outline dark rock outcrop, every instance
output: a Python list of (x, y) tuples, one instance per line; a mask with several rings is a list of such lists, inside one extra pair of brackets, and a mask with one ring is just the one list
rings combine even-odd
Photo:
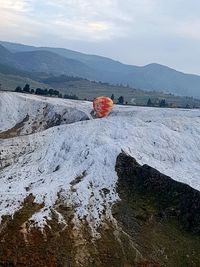
[(161, 218), (173, 218), (177, 219), (178, 223), (185, 229), (196, 234), (200, 235), (200, 192), (194, 189), (188, 185), (178, 182), (165, 175), (161, 173), (155, 169), (147, 165), (140, 166), (133, 158), (121, 152), (117, 159), (116, 170), (118, 174), (119, 178), (119, 182), (126, 187), (128, 193), (133, 193), (136, 191), (144, 196), (148, 196), (154, 199), (156, 205), (158, 210), (157, 216)]
[(200, 192), (185, 184), (176, 181), (147, 165), (142, 166), (133, 158), (123, 152), (117, 157), (116, 170), (119, 178), (118, 183), (118, 192), (121, 200), (114, 208), (114, 215), (121, 227), (139, 247), (139, 251), (148, 262), (153, 262), (162, 266), (200, 266), (200, 259), (199, 255), (200, 243)]

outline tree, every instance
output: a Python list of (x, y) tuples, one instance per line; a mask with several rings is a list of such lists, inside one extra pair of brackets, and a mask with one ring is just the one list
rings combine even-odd
[(118, 104), (124, 104), (124, 97), (122, 96), (121, 95), (118, 99)]
[(114, 94), (112, 94), (111, 97), (112, 101), (113, 101), (115, 97), (114, 98)]
[(71, 99), (78, 100), (79, 99), (78, 96), (74, 95), (76, 94), (73, 95), (69, 95), (65, 94), (63, 98), (67, 99)]
[(189, 104), (188, 103), (185, 107), (186, 109), (190, 109), (191, 108)]
[(17, 86), (15, 90), (15, 92), (22, 92), (22, 88), (19, 86)]
[(44, 95), (44, 90), (40, 88), (37, 88), (35, 92), (36, 95)]
[(59, 94), (60, 94), (58, 90), (54, 90), (53, 93), (55, 96), (59, 96)]
[(26, 84), (23, 89), (24, 92), (30, 93), (30, 85), (28, 84)]
[(46, 95), (48, 94), (48, 90), (46, 89), (44, 89), (43, 94)]
[(48, 95), (52, 96), (54, 94), (54, 90), (53, 89), (49, 89), (48, 91)]
[(151, 99), (149, 98), (147, 102), (147, 106), (153, 106)]
[(31, 91), (31, 94), (33, 94), (35, 93), (34, 89), (31, 89), (30, 93)]
[(162, 99), (159, 104), (160, 107), (167, 107), (169, 105), (167, 104), (165, 99)]

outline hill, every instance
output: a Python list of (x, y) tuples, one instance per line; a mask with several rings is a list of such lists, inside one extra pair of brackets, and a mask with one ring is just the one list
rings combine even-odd
[(29, 78), (15, 75), (5, 74), (0, 73), (0, 90), (6, 90), (10, 91), (12, 88), (13, 92), (17, 86), (20, 86), (22, 88), (26, 85), (24, 84), (29, 84), (31, 89), (35, 89), (39, 87), (40, 88), (46, 88), (47, 86), (46, 84), (38, 82)]
[[(91, 81), (83, 78), (63, 75), (58, 76), (54, 76), (43, 73), (36, 73), (26, 72), (20, 71), (14, 68), (8, 67), (0, 64), (0, 89), (3, 90), (14, 91), (17, 86), (23, 88), (25, 84), (29, 84), (31, 89), (35, 89), (39, 88), (48, 90), (53, 88), (57, 90), (61, 94), (63, 98), (67, 98), (86, 99), (92, 101), (96, 97), (100, 95), (104, 95), (109, 97), (113, 97), (114, 103), (117, 103), (119, 97), (123, 96), (124, 100), (124, 104), (144, 106), (148, 105), (153, 106), (160, 106), (161, 102), (165, 100), (165, 106), (169, 107), (190, 108), (200, 108), (200, 100), (196, 99), (192, 97), (184, 97), (176, 96), (172, 94), (166, 94), (162, 92), (150, 91), (145, 91), (137, 89), (132, 88), (128, 86), (118, 85), (114, 85), (107, 83)], [(3, 72), (1, 74), (1, 67)], [(46, 95), (45, 91), (43, 95)]]
[[(17, 56), (18, 60), (20, 58), (22, 68), (26, 60), (22, 62), (22, 57), (26, 58), (30, 56), (30, 59), (27, 59), (28, 64), (26, 66), (31, 70), (36, 71), (38, 67), (42, 71), (46, 71), (58, 74), (64, 74), (78, 76), (93, 80), (118, 84), (116, 83), (128, 84), (132, 87), (145, 90), (152, 90), (168, 92), (184, 96), (191, 96), (200, 98), (200, 76), (196, 75), (182, 73), (171, 68), (161, 65), (155, 63), (140, 67), (132, 65), (127, 65), (111, 59), (94, 55), (88, 55), (74, 51), (62, 48), (40, 47), (27, 46), (19, 44), (4, 42), (1, 41), (0, 44), (12, 52), (19, 53), (23, 53)], [(40, 64), (37, 65), (37, 59), (35, 62), (34, 57), (39, 58), (41, 53), (41, 62), (38, 58)], [(43, 54), (42, 51), (48, 52), (53, 54)], [(64, 57), (67, 60), (75, 60), (73, 61), (64, 61)], [(35, 63), (37, 67), (31, 68)], [(56, 60), (55, 55), (59, 56)], [(33, 52), (37, 54), (28, 54)]]
[(199, 229), (200, 217), (200, 183), (199, 179), (200, 135), (199, 110), (183, 110), (120, 106), (116, 105), (108, 118), (100, 119), (91, 119), (92, 102), (67, 100), (8, 92), (0, 92), (0, 189), (0, 264), (4, 266), (21, 266), (38, 267), (42, 266), (105, 267), (180, 266), (199, 266), (200, 233)]
[(182, 97), (157, 91), (146, 91), (132, 88), (128, 86), (118, 85), (114, 85), (107, 83), (91, 81), (77, 77), (71, 77), (62, 75), (60, 76), (52, 76), (39, 80), (44, 83), (45, 83), (49, 86), (54, 88), (60, 91), (63, 95), (76, 95), (79, 99), (83, 99), (94, 100), (92, 99), (99, 95), (104, 95), (110, 97), (113, 93), (114, 97), (114, 102), (117, 103), (119, 97), (122, 96), (124, 97), (124, 103), (131, 105), (147, 105), (148, 100), (150, 99), (153, 105), (158, 106), (160, 101), (165, 100), (169, 107), (192, 107), (200, 108), (200, 100), (190, 97)]

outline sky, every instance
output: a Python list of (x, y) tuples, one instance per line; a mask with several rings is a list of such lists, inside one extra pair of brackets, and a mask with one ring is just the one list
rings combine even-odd
[(87, 0), (0, 0), (0, 40), (39, 46), (43, 46), (62, 47), (90, 54), (96, 54), (112, 58), (128, 64), (141, 66), (151, 63), (159, 63), (187, 73), (200, 74), (200, 1), (198, 0)]

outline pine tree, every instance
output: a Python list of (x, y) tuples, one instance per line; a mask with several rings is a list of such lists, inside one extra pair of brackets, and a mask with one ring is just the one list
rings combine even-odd
[(166, 107), (167, 105), (166, 100), (164, 99), (162, 99), (159, 104), (160, 107)]
[(147, 106), (153, 106), (152, 103), (151, 99), (149, 98), (147, 102)]
[(48, 92), (48, 93), (51, 97), (54, 93), (54, 90), (53, 89), (49, 89)]
[(22, 92), (22, 88), (19, 86), (17, 86), (15, 90), (15, 92)]
[(23, 89), (24, 92), (30, 93), (30, 85), (28, 84), (26, 84)]
[(113, 101), (115, 97), (114, 98), (114, 94), (112, 94), (111, 97), (112, 101)]
[(124, 104), (124, 97), (122, 96), (121, 95), (118, 99), (118, 104)]

